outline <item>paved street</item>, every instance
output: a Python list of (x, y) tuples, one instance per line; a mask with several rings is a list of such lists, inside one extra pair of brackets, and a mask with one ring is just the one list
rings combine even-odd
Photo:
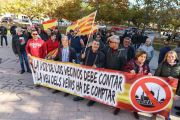
[[(21, 70), (19, 60), (14, 54), (12, 50), (11, 41), (11, 36), (8, 36), (9, 48), (4, 47), (0, 49), (0, 107), (0, 120), (28, 120), (33, 119), (37, 120), (41, 119), (56, 120), (71, 120), (75, 119), (82, 120), (135, 120), (132, 112), (121, 110), (119, 114), (115, 116), (113, 112), (115, 108), (102, 104), (96, 102), (92, 107), (87, 107), (88, 99), (82, 101), (76, 102), (73, 101), (74, 95), (70, 95), (67, 97), (63, 97), (64, 93), (62, 92), (56, 94), (52, 94), (53, 89), (49, 89), (45, 87), (41, 87), (37, 90), (34, 86), (31, 74), (27, 73), (20, 75), (19, 72)], [(159, 52), (155, 51), (155, 55), (150, 64), (151, 71), (154, 72), (158, 65), (157, 61)], [(152, 114), (143, 113), (139, 113), (140, 115), (140, 120), (151, 120)], [(175, 109), (172, 108), (171, 113), (171, 120), (180, 120), (180, 117), (175, 116)], [(174, 101), (173, 107), (180, 104), (180, 100), (178, 101)], [(164, 117), (158, 115), (157, 120), (164, 120)]]

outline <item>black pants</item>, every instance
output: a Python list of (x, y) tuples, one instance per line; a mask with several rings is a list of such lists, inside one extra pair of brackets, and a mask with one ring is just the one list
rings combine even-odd
[(3, 37), (5, 39), (6, 45), (7, 47), (8, 45), (7, 40), (7, 36), (1, 36), (1, 46), (3, 46)]

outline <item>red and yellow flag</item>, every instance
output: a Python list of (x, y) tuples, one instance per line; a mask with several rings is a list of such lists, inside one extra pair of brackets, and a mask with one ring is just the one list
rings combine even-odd
[(96, 23), (98, 24), (94, 24), (93, 28), (93, 32), (89, 34), (87, 34), (87, 36), (91, 35), (97, 32), (98, 30), (98, 25), (100, 24)]
[(96, 12), (93, 12), (93, 13), (79, 20), (78, 21), (79, 30), (80, 34), (90, 34), (92, 31), (92, 27), (93, 27), (96, 14)]
[(66, 33), (68, 34), (71, 29), (75, 31), (78, 29), (78, 19), (77, 21), (68, 27), (67, 26)]
[(42, 22), (44, 29), (44, 30), (47, 34), (47, 29), (50, 28), (51, 30), (55, 29), (55, 26), (58, 19), (53, 19), (55, 20), (51, 20), (43, 22)]

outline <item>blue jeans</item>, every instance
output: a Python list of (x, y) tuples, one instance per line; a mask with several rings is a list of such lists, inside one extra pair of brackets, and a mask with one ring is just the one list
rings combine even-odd
[[(80, 53), (76, 53), (77, 58), (79, 58), (77, 57), (81, 54)], [(79, 60), (77, 59), (77, 64), (80, 64)]]
[(134, 44), (135, 52), (136, 52), (137, 47), (137, 43), (132, 43)]
[(22, 70), (26, 70), (24, 68), (24, 64), (23, 59), (24, 59), (26, 66), (27, 70), (30, 70), (28, 61), (27, 56), (27, 55), (26, 51), (22, 52), (21, 52), (18, 54), (19, 56), (20, 63)]

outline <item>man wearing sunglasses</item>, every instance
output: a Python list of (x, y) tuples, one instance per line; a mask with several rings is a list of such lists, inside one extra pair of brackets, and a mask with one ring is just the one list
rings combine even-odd
[[(84, 48), (85, 47), (84, 42), (81, 37), (78, 36), (78, 32), (76, 31), (74, 31), (74, 37), (71, 37), (69, 40), (69, 45), (75, 49), (77, 57), (80, 55), (82, 48)], [(78, 64), (81, 64), (79, 63), (81, 62), (77, 61)]]
[(23, 33), (23, 32), (22, 28), (18, 27), (17, 29), (16, 27), (16, 32), (17, 34), (13, 36), (12, 41), (12, 47), (14, 54), (15, 52), (16, 57), (19, 57), (21, 67), (22, 71), (21, 69), (20, 74), (23, 74), (25, 71), (23, 59), (24, 59), (27, 70), (27, 72), (31, 73), (31, 72), (28, 61), (27, 56), (27, 54), (25, 50), (26, 45), (28, 40), (27, 38)]
[(28, 57), (34, 56), (35, 57), (42, 58), (44, 59), (47, 53), (47, 49), (45, 41), (39, 38), (38, 35), (37, 31), (36, 30), (32, 30), (31, 37), (32, 35), (32, 39), (28, 40), (28, 42), (26, 46), (26, 51), (28, 55)]

